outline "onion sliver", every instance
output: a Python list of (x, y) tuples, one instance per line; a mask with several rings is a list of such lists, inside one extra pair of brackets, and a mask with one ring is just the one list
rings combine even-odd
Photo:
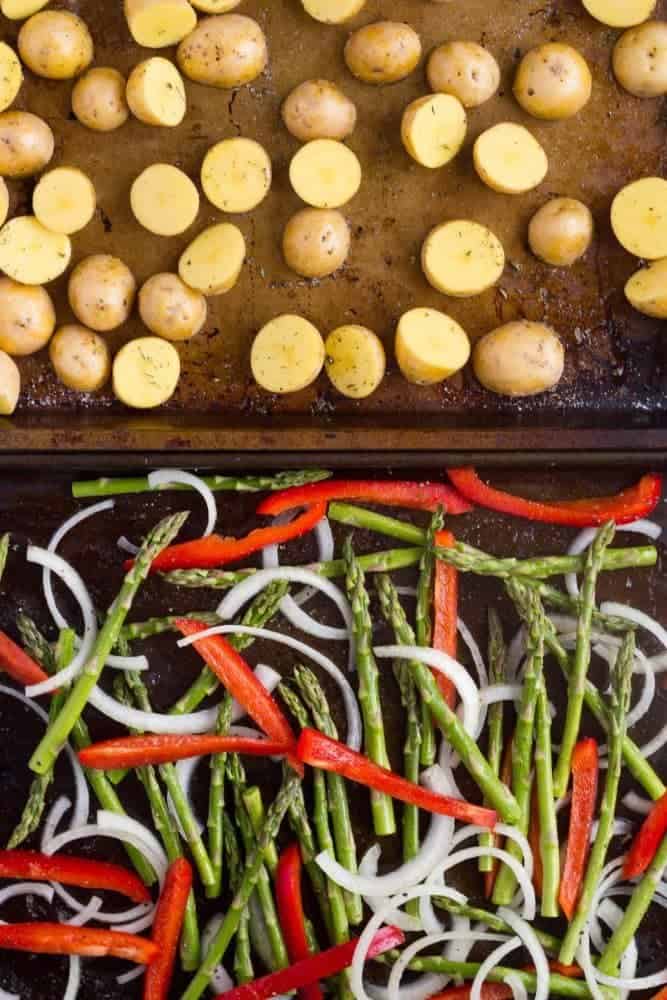
[(101, 898), (93, 895), (86, 905), (76, 912), (74, 916), (68, 919), (65, 923), (70, 926), (82, 926), (86, 924), (92, 919), (97, 919), (97, 915), (101, 909), (103, 904)]
[(152, 472), (147, 476), (148, 484), (151, 489), (158, 487), (167, 489), (170, 484), (179, 483), (190, 486), (200, 494), (206, 505), (207, 511), (207, 524), (203, 533), (204, 537), (209, 536), (214, 530), (217, 518), (217, 509), (214, 494), (208, 485), (198, 476), (183, 470), (165, 469), (160, 469)]
[(116, 977), (116, 983), (119, 985), (125, 985), (141, 977), (145, 972), (145, 965), (137, 965), (132, 969)]
[(518, 976), (516, 972), (509, 972), (504, 978), (504, 983), (512, 989), (514, 1000), (527, 1000), (527, 991), (522, 979)]
[(470, 991), (470, 1000), (481, 1000), (481, 992), (482, 986), (488, 975), (493, 969), (500, 965), (501, 961), (513, 951), (522, 946), (522, 940), (517, 936), (506, 941), (493, 951), (488, 956), (481, 964), (473, 980)]
[(140, 547), (131, 542), (125, 535), (118, 537), (116, 545), (119, 549), (133, 556), (139, 553)]
[[(328, 517), (324, 517), (314, 528), (318, 549), (318, 563), (333, 561), (334, 556), (334, 539)], [(300, 606), (308, 601), (316, 593), (315, 589), (307, 586), (293, 596), (287, 594), (281, 603), (281, 611), (290, 620), (286, 610), (293, 610), (294, 606)], [(262, 564), (264, 569), (278, 568), (280, 564), (279, 551), (279, 545), (268, 545), (262, 551)], [(298, 511), (286, 511), (285, 513), (277, 516), (273, 523), (277, 525), (289, 523), (298, 513)]]
[[(451, 930), (434, 934), (429, 934), (417, 940), (404, 949), (392, 968), (387, 985), (387, 995), (390, 1000), (406, 1000), (406, 996), (419, 1000), (412, 992), (405, 993), (400, 987), (400, 982), (410, 962), (419, 952), (427, 948), (443, 943), (453, 941), (470, 940), (470, 932)], [(475, 935), (475, 943), (506, 942), (506, 935), (482, 932)], [(432, 994), (421, 993), (417, 996), (426, 998)]]
[(658, 640), (665, 649), (667, 649), (667, 630), (656, 620), (644, 612), (631, 606), (611, 601), (607, 601), (600, 606), (600, 610), (604, 613), (628, 620), (634, 623), (648, 631)]
[[(655, 523), (644, 519), (639, 520), (623, 525), (617, 525), (616, 530), (633, 533), (642, 534), (654, 540), (658, 539), (662, 533), (662, 528)], [(592, 543), (599, 529), (595, 528), (586, 528), (578, 534), (568, 549), (568, 555), (579, 555)], [(569, 573), (564, 576), (566, 589), (571, 597), (578, 598), (580, 593), (576, 573)]]
[[(202, 755), (197, 757), (189, 758), (176, 762), (175, 767), (179, 784), (190, 808), (197, 830), (201, 834), (204, 828), (202, 823), (196, 815), (191, 793), (191, 785), (194, 773), (199, 765), (205, 758)], [(176, 811), (172, 796), (168, 793), (167, 800), (169, 809), (173, 819), (177, 825), (182, 836), (184, 836), (182, 825)]]
[(534, 930), (527, 921), (509, 909), (502, 907), (496, 912), (506, 922), (521, 940), (529, 953), (535, 968), (536, 982), (536, 989), (534, 993), (534, 1000), (549, 1000), (549, 966), (544, 950), (537, 937)]
[(114, 669), (124, 670), (143, 671), (149, 669), (149, 661), (145, 655), (135, 655), (123, 656), (116, 654), (109, 654), (104, 664)]
[[(497, 823), (494, 828), (494, 832), (515, 842), (523, 854), (525, 870), (528, 878), (532, 879), (534, 867), (534, 860), (533, 853), (527, 838), (517, 827), (501, 823)], [(471, 823), (459, 829), (453, 836), (450, 847), (451, 851), (455, 850), (462, 843), (487, 831), (483, 828)]]
[(508, 684), (498, 683), (489, 685), (480, 689), (479, 695), (481, 704), (485, 706), (503, 701), (516, 701), (520, 700), (523, 688), (521, 684)]
[[(101, 910), (95, 914), (95, 920), (100, 923), (115, 924), (122, 924), (145, 917), (151, 913), (151, 923), (154, 907), (153, 903), (140, 903), (124, 911), (108, 913)], [(83, 911), (88, 904), (81, 904), (65, 887), (58, 883), (51, 883), (57, 894), (69, 907), (77, 912)]]
[(480, 687), (484, 687), (488, 686), (488, 674), (485, 663), (478, 644), (465, 623), (459, 616), (457, 619), (457, 629), (470, 654), (476, 669), (478, 675)]
[(21, 994), (13, 993), (4, 989), (0, 986), (0, 1000), (21, 1000)]
[(63, 1000), (75, 1000), (79, 991), (81, 978), (81, 960), (79, 956), (75, 955), (69, 955), (69, 970), (68, 979), (65, 991), (63, 995)]
[(462, 863), (476, 858), (490, 856), (502, 861), (508, 865), (516, 877), (523, 894), (523, 918), (527, 921), (534, 920), (536, 911), (536, 903), (535, 890), (524, 866), (506, 851), (498, 848), (485, 846), (467, 848), (450, 855), (440, 865), (438, 871), (433, 873), (429, 880), (429, 884), (433, 883), (438, 877), (442, 878), (448, 870)]
[[(379, 844), (375, 844), (366, 851), (358, 866), (358, 875), (364, 878), (377, 878), (378, 867), (381, 854), (381, 848)], [(400, 910), (395, 910), (388, 919), (392, 925), (406, 932), (422, 932), (422, 923), (419, 917), (413, 916)], [(386, 900), (386, 896), (379, 897), (363, 895), (364, 901), (372, 913), (376, 913)]]
[(25, 881), (4, 887), (0, 891), (0, 905), (3, 905), (10, 900), (19, 897), (24, 896), (33, 895), (46, 900), (50, 905), (53, 901), (54, 889), (50, 884)]
[(639, 795), (635, 791), (630, 791), (624, 795), (621, 801), (624, 806), (631, 811), (639, 814), (646, 815), (650, 812), (654, 805), (654, 802)]

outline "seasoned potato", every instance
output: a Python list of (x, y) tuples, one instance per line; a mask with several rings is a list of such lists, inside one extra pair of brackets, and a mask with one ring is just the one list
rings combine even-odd
[(6, 220), (9, 212), (9, 192), (4, 178), (0, 177), (0, 226), (2, 226)]
[(494, 330), (480, 339), (475, 346), (473, 353), (473, 365), (476, 377), (489, 391), (508, 396), (525, 396), (538, 394), (556, 386), (562, 376), (564, 365), (564, 351), (562, 343), (554, 330), (544, 324), (523, 320), (508, 323)]
[(419, 164), (431, 168), (442, 167), (456, 156), (463, 144), (467, 129), (467, 120), (465, 111), (461, 103), (457, 98), (447, 94), (435, 94), (416, 99), (404, 110), (401, 126), (401, 136), (404, 147), (411, 157)]
[(241, 272), (245, 258), (246, 248), (244, 237), (240, 230), (234, 225), (223, 223), (208, 228), (198, 235), (181, 255), (178, 268), (181, 279), (191, 288), (199, 291), (206, 295), (221, 295), (232, 289), (236, 283)]
[(254, 340), (251, 351), (251, 367), (254, 378), (261, 387), (272, 393), (283, 394), (299, 391), (312, 383), (318, 376), (323, 366), (325, 358), (324, 342), (317, 328), (304, 318), (296, 315), (285, 314), (277, 317), (261, 328)]
[(192, 181), (184, 172), (170, 164), (158, 163), (146, 168), (135, 180), (131, 188), (130, 197), (132, 212), (139, 223), (152, 234), (163, 236), (173, 236), (185, 232), (194, 222), (198, 214), (200, 201), (198, 189)]
[(107, 332), (116, 328), (126, 321), (131, 312), (136, 292), (136, 282), (129, 268), (119, 259), (110, 255), (99, 254), (84, 258), (74, 269), (69, 279), (68, 290), (69, 303), (77, 319), (86, 326), (98, 332)]
[(521, 106), (534, 117), (547, 120), (560, 120), (573, 117), (589, 102), (592, 91), (592, 76), (587, 63), (578, 51), (569, 45), (558, 43), (549, 43), (537, 47), (526, 53), (520, 62), (514, 82), (514, 95)]
[(195, 28), (197, 21), (196, 13), (188, 0), (124, 0), (125, 15), (129, 29), (134, 39), (139, 45), (150, 48), (162, 48), (177, 44)]
[(452, 95), (458, 99), (465, 108), (475, 108), (489, 100), (497, 91), (500, 84), (500, 70), (497, 62), (489, 51), (475, 42), (451, 41), (440, 45), (431, 53), (427, 65), (427, 78), (433, 91)]
[(333, 210), (306, 208), (297, 213), (288, 221), (283, 236), (283, 252), (287, 265), (298, 274), (308, 278), (321, 278), (332, 274), (344, 264), (350, 250), (350, 232), (347, 222), (340, 212)]
[(470, 345), (467, 334), (455, 320), (438, 310), (419, 307), (408, 311), (401, 316), (396, 330), (395, 349), (397, 360), (402, 373), (407, 380), (415, 384), (426, 385), (436, 384), (451, 376), (464, 367), (470, 357)]
[(540, 208), (530, 222), (528, 235), (530, 248), (536, 256), (548, 264), (560, 267), (571, 267), (587, 250), (592, 240), (594, 224), (590, 210), (582, 202), (568, 198), (554, 198)]
[(53, 232), (71, 235), (83, 229), (93, 218), (96, 208), (96, 195), (93, 183), (80, 169), (68, 167), (60, 167), (45, 173), (40, 179), (33, 192), (33, 212), (41, 224)]
[(584, 7), (596, 20), (611, 27), (625, 28), (637, 25), (648, 19), (652, 14), (656, 5), (656, 0), (582, 0)]
[(20, 61), (12, 48), (6, 42), (0, 42), (0, 112), (6, 110), (14, 101), (21, 87), (23, 80), (23, 72)]
[(4, 352), (0, 350), (0, 415), (11, 415), (14, 411), (18, 402), (21, 386), (20, 373), (18, 367), (11, 357)]
[(366, 0), (301, 0), (304, 10), (317, 21), (328, 24), (337, 24), (345, 22), (360, 12), (365, 5)]
[(667, 21), (649, 21), (638, 27), (626, 31), (617, 42), (613, 51), (613, 68), (616, 79), (623, 88), (635, 96), (645, 98), (659, 97), (667, 94)]
[(50, 79), (57, 80), (69, 79), (77, 76), (85, 70), (93, 60), (94, 50), (93, 41), (87, 26), (83, 20), (75, 14), (61, 9), (36, 13), (22, 26), (18, 36), (18, 49), (24, 64), (37, 75)]
[(656, 261), (646, 267), (639, 270), (630, 278), (625, 287), (625, 293), (626, 297), (633, 307), (645, 315), (661, 319), (667, 319), (667, 257)]
[(171, 341), (182, 341), (190, 339), (202, 329), (206, 321), (207, 313), (207, 299), (200, 293), (189, 288), (175, 273), (159, 273), (146, 280), (140, 291), (138, 301), (140, 317), (150, 332)]
[(0, 11), (5, 17), (15, 20), (23, 20), (31, 16), (45, 7), (49, 0), (0, 0)]
[(98, 67), (91, 69), (75, 83), (72, 93), (72, 110), (79, 122), (89, 129), (102, 132), (112, 131), (122, 126), (130, 115), (126, 97), (126, 81), (122, 74), (113, 68)]
[(181, 123), (185, 115), (187, 105), (184, 81), (173, 63), (163, 57), (153, 57), (137, 65), (132, 71), (128, 79), (126, 90), (126, 99), (132, 114), (145, 124), (167, 127), (176, 127)]
[(291, 92), (283, 103), (281, 111), (283, 120), (290, 133), (302, 142), (325, 138), (337, 140), (343, 140), (352, 133), (356, 125), (357, 113), (355, 105), (335, 84), (322, 79), (304, 81)]
[(242, 213), (250, 211), (259, 205), (267, 195), (271, 185), (272, 177), (271, 161), (265, 149), (254, 140), (237, 137), (220, 141), (208, 151), (201, 168), (201, 181), (204, 192), (210, 202), (222, 211), (233, 213)]
[(203, 13), (214, 14), (220, 14), (229, 12), (238, 6), (242, 0), (191, 0), (192, 6)]
[(37, 116), (25, 111), (7, 111), (0, 114), (0, 176), (19, 178), (26, 177), (39, 172), (49, 163), (53, 155), (55, 145), (53, 133), (47, 123)]
[(403, 79), (413, 72), (419, 62), (422, 52), (421, 41), (414, 29), (407, 24), (399, 22), (380, 21), (364, 26), (351, 34), (345, 46), (344, 53), (345, 62), (353, 75), (364, 82), (375, 84), (392, 83)]
[(82, 392), (93, 392), (99, 390), (109, 378), (111, 367), (111, 358), (109, 348), (106, 342), (98, 333), (76, 324), (67, 324), (57, 330), (49, 345), (49, 355), (56, 375), (64, 385), (71, 389)]
[(481, 180), (492, 189), (501, 193), (512, 194), (524, 193), (538, 186), (544, 179), (548, 170), (548, 160), (543, 148), (527, 129), (520, 125), (512, 123), (502, 123), (488, 129), (479, 136), (474, 146), (473, 154), (475, 168)]
[(429, 233), (422, 247), (421, 260), (424, 273), (431, 285), (445, 294), (455, 297), (470, 297), (480, 294), (495, 284), (501, 276), (505, 265), (505, 254), (501, 243), (489, 229), (473, 221), (455, 220), (437, 226)]
[(667, 180), (660, 177), (647, 177), (634, 182), (624, 187), (616, 196), (611, 207), (611, 224), (617, 238), (624, 248), (636, 256), (648, 260), (654, 260), (667, 256)]
[(63, 274), (69, 265), (71, 257), (71, 243), (68, 236), (54, 233), (46, 229), (34, 216), (21, 216), (9, 220), (0, 231), (0, 270), (13, 279), (27, 285), (39, 285), (48, 283)]
[(189, 36), (182, 41), (177, 52), (178, 65), (185, 76), (194, 82), (226, 89), (232, 89), (249, 83), (263, 73), (268, 61), (268, 52), (266, 38), (259, 24), (249, 17), (238, 14), (224, 14), (203, 19)]
[(384, 377), (386, 366), (386, 357), (382, 342), (374, 332), (364, 326), (351, 324), (339, 327), (331, 332), (325, 341), (325, 368), (330, 381), (341, 394), (351, 399), (361, 399), (370, 396), (380, 385)]
[(7, 277), (0, 277), (0, 350), (14, 356), (25, 356), (37, 352), (47, 344), (55, 329), (56, 317), (53, 303), (47, 291), (43, 287), (20, 284)]
[(339, 208), (355, 196), (360, 186), (361, 180), (361, 166), (354, 152), (343, 144), (333, 140), (324, 139), (312, 141), (301, 147), (291, 160), (289, 171), (290, 182), (297, 195), (309, 205), (319, 208)]
[(113, 363), (113, 390), (118, 399), (127, 406), (139, 409), (153, 408), (167, 402), (175, 390), (180, 376), (180, 357), (173, 345), (158, 337), (143, 337), (128, 342), (117, 354)]

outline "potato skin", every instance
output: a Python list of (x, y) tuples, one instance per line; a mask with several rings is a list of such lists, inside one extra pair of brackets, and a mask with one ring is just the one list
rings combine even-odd
[(194, 82), (225, 89), (240, 87), (252, 81), (262, 73), (268, 63), (268, 50), (265, 36), (259, 24), (251, 18), (238, 14), (221, 14), (202, 19), (192, 33), (181, 42), (177, 51), (177, 63), (183, 74)]
[(427, 64), (427, 76), (430, 87), (435, 92), (446, 93), (458, 98), (465, 108), (475, 108), (489, 100), (497, 91), (500, 84), (500, 71), (497, 61), (489, 51), (475, 42), (459, 41), (451, 41), (442, 44), (432, 51)]
[(396, 82), (405, 78), (416, 68), (421, 57), (422, 49), (420, 38), (411, 26), (401, 22), (379, 21), (367, 25), (352, 33), (348, 39), (344, 51), (344, 58), (350, 72), (361, 81), (373, 84), (383, 84)]
[(323, 138), (342, 140), (352, 133), (356, 125), (357, 113), (355, 105), (335, 84), (323, 79), (306, 80), (297, 86), (288, 96), (283, 103), (281, 112), (284, 123), (290, 133), (302, 142)]
[(106, 342), (100, 335), (85, 327), (75, 324), (67, 324), (57, 330), (49, 345), (49, 356), (56, 374), (62, 383), (69, 388), (81, 392), (93, 392), (99, 390), (109, 378), (111, 367), (110, 351)]
[(523, 320), (508, 323), (488, 333), (476, 343), (473, 353), (473, 365), (476, 377), (484, 387), (495, 393), (512, 397), (535, 395), (553, 388), (560, 381), (564, 366), (564, 348), (556, 332), (544, 324)]
[(612, 60), (613, 70), (617, 81), (626, 91), (640, 98), (652, 98), (667, 95), (667, 22), (652, 20), (626, 31), (618, 40), (614, 48)]
[(21, 385), (20, 371), (13, 359), (5, 351), (0, 351), (0, 415), (4, 416), (11, 415), (14, 411), (18, 402)]
[(136, 282), (128, 267), (118, 258), (108, 255), (93, 255), (82, 260), (74, 269), (69, 279), (68, 296), (71, 308), (79, 321), (86, 326), (96, 331), (107, 332), (116, 328), (126, 321), (130, 314), (136, 292)]
[(572, 266), (587, 250), (592, 240), (594, 228), (593, 218), (588, 207), (578, 200), (567, 198), (554, 198), (541, 207), (532, 218), (529, 227), (528, 237), (531, 250), (539, 258), (551, 266), (566, 267)]
[(126, 82), (122, 74), (114, 68), (102, 67), (94, 67), (77, 81), (72, 92), (72, 110), (80, 123), (91, 130), (102, 132), (110, 132), (122, 126), (129, 118), (129, 110), (125, 96)]
[(139, 293), (138, 301), (139, 313), (144, 324), (152, 333), (174, 342), (188, 340), (199, 332), (205, 324), (207, 315), (207, 299), (200, 293), (189, 288), (175, 273), (159, 273), (148, 279), (143, 285)]
[(513, 88), (515, 97), (525, 111), (537, 118), (547, 120), (560, 120), (572, 117), (582, 109), (591, 97), (592, 89), (592, 76), (587, 63), (578, 51), (569, 45), (558, 43), (546, 43), (527, 52), (519, 64)]
[(350, 250), (350, 231), (344, 216), (337, 210), (307, 208), (298, 212), (288, 221), (283, 234), (283, 255), (288, 266), (298, 274), (307, 278), (321, 278), (332, 274), (344, 264)]
[(44, 347), (52, 336), (56, 322), (55, 310), (50, 295), (43, 287), (20, 284), (7, 277), (0, 277), (0, 349), (13, 356), (24, 356), (32, 354)]
[(87, 26), (81, 18), (71, 12), (60, 10), (47, 10), (33, 15), (22, 27), (18, 36), (18, 46), (21, 57), (26, 66), (38, 75), (49, 79), (60, 80), (76, 77), (86, 69), (93, 60), (94, 52), (93, 41)]
[(54, 152), (55, 144), (54, 136), (48, 124), (37, 116), (25, 111), (6, 111), (0, 115), (0, 176), (18, 178), (28, 177), (42, 170), (51, 160)]

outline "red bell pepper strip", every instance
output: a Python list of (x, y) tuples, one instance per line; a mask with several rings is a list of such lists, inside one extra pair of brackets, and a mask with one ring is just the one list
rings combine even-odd
[(651, 998), (651, 1000), (667, 1000), (667, 985)]
[(624, 863), (623, 870), (623, 877), (628, 880), (642, 875), (650, 865), (662, 841), (667, 833), (667, 792), (654, 805), (646, 817), (633, 841)]
[(587, 738), (576, 744), (572, 757), (572, 796), (567, 847), (559, 891), (559, 903), (567, 918), (571, 920), (576, 908), (581, 890), (590, 847), (590, 837), (596, 805), (599, 769), (598, 746), (595, 739)]
[(78, 753), (79, 759), (84, 767), (103, 770), (160, 764), (209, 754), (232, 753), (269, 757), (286, 755), (294, 747), (294, 741), (288, 743), (269, 740), (211, 734), (197, 735), (151, 735), (112, 739), (93, 744)]
[[(324, 503), (314, 503), (307, 510), (288, 524), (271, 526), (253, 530), (247, 536), (240, 538), (224, 537), (214, 534), (198, 539), (173, 545), (164, 549), (151, 565), (151, 572), (164, 572), (181, 569), (204, 568), (213, 568), (239, 561), (270, 545), (284, 543), (308, 533), (326, 516), (326, 507)], [(127, 571), (134, 563), (130, 559), (124, 564)]]
[[(349, 967), (353, 959), (358, 940), (354, 938), (346, 943), (333, 947), (295, 963), (287, 968), (231, 989), (217, 996), (213, 1000), (264, 1000), (299, 989), (308, 984), (332, 977)], [(387, 926), (379, 930), (373, 938), (367, 956), (373, 958), (404, 943), (404, 934), (397, 928)]]
[(533, 856), (533, 885), (538, 896), (542, 896), (543, 880), (543, 868), (540, 838), (541, 837), (539, 807), (537, 789), (534, 785), (532, 790), (530, 820), (528, 834), (528, 838)]
[(0, 878), (24, 879), (32, 881), (54, 881), (83, 888), (111, 890), (126, 896), (137, 903), (151, 903), (151, 896), (142, 881), (133, 873), (118, 865), (79, 857), (61, 855), (51, 856), (28, 850), (0, 850)]
[[(307, 937), (301, 887), (301, 876), (302, 862), (299, 846), (293, 842), (280, 855), (275, 878), (276, 900), (279, 918), (289, 959), (292, 963), (307, 959), (310, 955)], [(321, 1000), (323, 992), (318, 983), (309, 983), (298, 989), (302, 1000)]]
[[(512, 757), (513, 735), (507, 741), (504, 751), (500, 775), (501, 780), (509, 787), (511, 785), (512, 769)], [(486, 899), (490, 899), (493, 893), (495, 882), (500, 866), (500, 861), (494, 857), (492, 862), (493, 866), (491, 870), (484, 873), (484, 890)], [(498, 834), (494, 834), (492, 847), (500, 847), (501, 839)]]
[(381, 505), (423, 510), (434, 512), (441, 506), (448, 514), (462, 514), (472, 510), (471, 505), (447, 484), (392, 480), (383, 481), (369, 480), (329, 480), (288, 489), (273, 493), (261, 502), (257, 509), (257, 514), (274, 515), (309, 504), (341, 500), (358, 500)]
[(49, 954), (76, 955), (87, 957), (117, 957), (134, 963), (148, 965), (157, 957), (158, 949), (154, 942), (146, 938), (118, 931), (46, 922), (31, 922), (0, 925), (0, 949)]
[(472, 823), (492, 829), (498, 819), (494, 810), (472, 804), (466, 801), (434, 793), (396, 774), (389, 769), (379, 766), (363, 755), (313, 729), (302, 729), (297, 745), (297, 756), (305, 764), (339, 774), (348, 779), (430, 812), (453, 817), (465, 823)]
[[(444, 652), (455, 659), (457, 655), (458, 582), (458, 571), (452, 566), (437, 558), (435, 568), (433, 606), (433, 635), (432, 640), (433, 648)], [(433, 671), (441, 692), (450, 708), (454, 710), (456, 703), (456, 689), (451, 680), (439, 671)], [(448, 531), (437, 532), (435, 540), (437, 545), (443, 547), (450, 547), (454, 545), (454, 536)]]
[(655, 508), (662, 494), (662, 476), (658, 474), (648, 474), (642, 477), (638, 483), (614, 496), (550, 502), (533, 501), (488, 486), (481, 480), (473, 467), (447, 469), (450, 480), (463, 496), (477, 505), (501, 512), (535, 521), (579, 527), (597, 526), (612, 520), (619, 524), (624, 524), (649, 515)]
[(168, 870), (161, 896), (157, 905), (152, 931), (152, 939), (158, 950), (157, 957), (145, 972), (143, 995), (144, 1000), (167, 1000), (171, 983), (176, 955), (188, 899), (192, 886), (192, 867), (185, 858), (180, 857), (174, 860)]
[(0, 669), (4, 670), (8, 675), (21, 684), (26, 686), (39, 683), (48, 679), (48, 676), (37, 663), (3, 632), (0, 631)]

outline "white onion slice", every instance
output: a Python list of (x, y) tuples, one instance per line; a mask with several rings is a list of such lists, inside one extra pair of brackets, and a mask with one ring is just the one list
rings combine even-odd
[(648, 758), (658, 752), (667, 742), (667, 724), (665, 724), (651, 740), (639, 747), (639, 751), (643, 757)]
[[(494, 832), (514, 841), (522, 852), (527, 878), (532, 879), (534, 867), (534, 859), (532, 849), (527, 838), (517, 827), (502, 823), (497, 823), (494, 828)], [(487, 829), (474, 824), (470, 824), (458, 829), (451, 841), (450, 850), (454, 851), (462, 843), (483, 833), (488, 833)]]
[(661, 644), (667, 650), (667, 631), (658, 621), (642, 611), (629, 605), (611, 601), (608, 601), (601, 604), (600, 609), (603, 613), (626, 619), (636, 624), (652, 634)]
[(4, 989), (0, 986), (0, 1000), (21, 1000), (21, 995), (17, 993), (13, 993)]
[[(642, 534), (654, 540), (658, 539), (662, 533), (662, 528), (656, 523), (644, 519), (640, 519), (628, 524), (617, 526), (616, 530), (633, 533)], [(573, 555), (579, 555), (592, 543), (599, 529), (591, 527), (580, 532), (569, 547), (568, 554)], [(567, 573), (565, 577), (565, 585), (569, 595), (574, 598), (578, 598), (580, 593), (576, 573)]]
[(54, 890), (52, 886), (45, 883), (23, 881), (0, 889), (0, 906), (3, 905), (11, 899), (19, 897), (33, 895), (46, 900), (50, 904), (53, 902)]
[(75, 955), (69, 955), (69, 971), (67, 983), (65, 991), (63, 995), (63, 1000), (75, 1000), (79, 991), (81, 978), (81, 960), (79, 956)]
[(513, 871), (523, 895), (523, 918), (528, 921), (533, 920), (536, 912), (536, 903), (535, 890), (524, 866), (505, 850), (493, 847), (477, 847), (465, 848), (448, 856), (437, 872), (433, 872), (429, 880), (429, 884), (439, 878), (443, 878), (447, 871), (464, 862), (477, 858), (490, 856), (504, 862)]
[(520, 665), (524, 657), (526, 649), (526, 628), (522, 625), (516, 633), (508, 646), (506, 664), (506, 676), (509, 681), (513, 680), (517, 677)]
[(71, 801), (65, 796), (61, 794), (54, 802), (47, 814), (45, 820), (41, 838), (41, 849), (43, 853), (43, 845), (53, 837), (62, 818), (71, 806)]
[(407, 585), (403, 586), (398, 584), (394, 589), (399, 596), (416, 597), (418, 592), (416, 587)]
[[(200, 835), (205, 827), (197, 816), (195, 812), (191, 794), (191, 785), (194, 773), (199, 765), (205, 758), (202, 755), (197, 757), (189, 758), (176, 762), (175, 767), (179, 783), (181, 788), (190, 808), (197, 829)], [(169, 810), (182, 836), (184, 836), (184, 832), (170, 793), (167, 794), (167, 801)]]
[[(413, 990), (407, 993), (400, 986), (400, 982), (410, 962), (421, 950), (443, 943), (455, 941), (469, 941), (470, 937), (469, 932), (458, 930), (448, 931), (425, 935), (405, 948), (393, 966), (387, 985), (387, 994), (388, 1000), (405, 1000), (407, 995), (415, 1000), (421, 999), (425, 1000), (432, 994), (424, 992), (424, 985), (418, 994)], [(506, 935), (501, 935), (494, 933), (481, 932), (475, 934), (475, 943), (506, 942)], [(409, 990), (415, 984), (410, 984)]]
[(92, 919), (97, 919), (97, 915), (101, 909), (102, 905), (102, 899), (97, 896), (92, 896), (88, 903), (65, 922), (67, 925), (76, 927), (85, 925)]
[(492, 684), (480, 689), (479, 695), (481, 704), (484, 706), (503, 701), (519, 701), (524, 687), (520, 684), (504, 684), (499, 683)]
[(121, 550), (133, 556), (139, 553), (140, 547), (131, 542), (124, 534), (117, 539), (117, 547)]
[(514, 972), (509, 972), (504, 978), (503, 982), (512, 989), (514, 1000), (527, 1000), (528, 995), (526, 987), (520, 977)]
[(644, 815), (648, 815), (655, 803), (653, 801), (639, 795), (634, 791), (629, 791), (621, 800), (622, 804), (630, 811)]
[(480, 687), (487, 687), (489, 682), (487, 669), (479, 646), (474, 637), (463, 620), (459, 616), (457, 619), (457, 630), (460, 635), (470, 654), (478, 675)]
[(549, 965), (543, 948), (530, 924), (511, 910), (501, 907), (498, 911), (498, 915), (507, 923), (521, 940), (530, 955), (535, 968), (536, 982), (536, 989), (534, 993), (534, 1000), (549, 1000)]
[[(151, 903), (140, 903), (127, 910), (109, 913), (99, 910), (95, 915), (95, 920), (100, 923), (112, 924), (124, 924), (150, 915), (152, 924), (155, 906)], [(57, 894), (68, 907), (79, 913), (83, 911), (88, 904), (81, 903), (63, 886), (59, 883), (52, 882), (51, 884)], [(46, 838), (43, 843), (47, 842)]]
[(499, 966), (503, 959), (513, 951), (521, 947), (522, 941), (517, 935), (502, 944), (492, 952), (487, 957), (481, 964), (473, 980), (470, 991), (470, 1000), (481, 1000), (481, 992), (482, 986), (488, 975), (493, 969)]
[[(314, 528), (318, 549), (318, 562), (328, 562), (334, 560), (334, 538), (329, 519), (325, 516)], [(307, 602), (316, 592), (314, 588), (306, 586), (294, 596), (286, 595), (281, 604), (281, 610), (285, 615), (285, 607), (289, 608), (292, 604), (300, 606)], [(280, 564), (278, 545), (269, 545), (262, 550), (262, 564), (264, 569), (278, 568)], [(275, 517), (274, 524), (288, 523), (296, 516), (294, 511), (288, 511)]]
[(208, 485), (198, 476), (183, 470), (165, 469), (160, 469), (152, 472), (147, 476), (148, 484), (151, 489), (160, 488), (167, 489), (170, 484), (181, 483), (190, 486), (199, 493), (205, 503), (207, 510), (207, 524), (203, 533), (204, 537), (209, 536), (214, 530), (217, 518), (217, 509), (214, 494)]
[[(358, 875), (364, 878), (377, 878), (379, 862), (381, 855), (381, 848), (379, 844), (375, 844), (365, 852), (358, 866)], [(422, 922), (420, 918), (396, 909), (388, 918), (391, 925), (407, 932), (422, 932)], [(372, 913), (376, 913), (386, 900), (386, 895), (377, 897), (368, 895), (363, 895), (364, 901)]]
[(145, 972), (145, 965), (138, 965), (130, 970), (116, 977), (116, 983), (119, 985), (125, 985), (130, 983), (141, 977)]
[[(611, 838), (628, 835), (634, 831), (634, 826), (629, 820), (621, 818), (617, 818), (613, 820)], [(591, 828), (590, 839), (590, 843), (593, 843), (597, 835), (599, 824), (599, 820), (595, 820)]]
[(148, 670), (150, 665), (146, 656), (142, 654), (136, 655), (123, 656), (116, 654), (109, 654), (104, 663), (111, 668), (115, 669), (133, 671), (143, 671)]
[[(121, 932), (132, 934), (138, 934), (151, 927), (154, 921), (155, 915), (155, 908), (151, 907), (148, 912), (134, 920), (124, 923), (115, 925), (114, 929)], [(96, 915), (95, 920), (100, 919)]]
[[(201, 936), (201, 947), (202, 955), (205, 956), (209, 949), (211, 944), (223, 921), (223, 914), (214, 914), (208, 921), (203, 930)], [(218, 964), (215, 969), (211, 977), (211, 987), (215, 994), (223, 993), (234, 987), (234, 981), (222, 964)]]

